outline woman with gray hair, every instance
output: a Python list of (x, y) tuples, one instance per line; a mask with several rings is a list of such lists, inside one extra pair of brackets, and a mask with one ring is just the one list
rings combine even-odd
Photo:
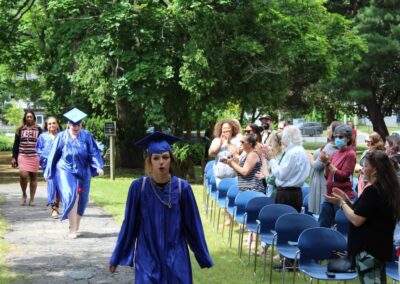
[(271, 170), (271, 174), (275, 176), (275, 183), (277, 187), (276, 203), (285, 204), (292, 206), (299, 212), (301, 211), (302, 203), (302, 195), (301, 188), (309, 174), (310, 170), (310, 165), (308, 159), (307, 154), (302, 145), (302, 136), (300, 131), (296, 126), (288, 125), (283, 129), (282, 136), (282, 145), (284, 149), (284, 153), (279, 161), (276, 159), (275, 154), (271, 147), (267, 147), (265, 155), (269, 163)]
[[(333, 136), (335, 145), (338, 150), (332, 154), (332, 157), (323, 151), (320, 154), (320, 160), (325, 164), (327, 183), (327, 196), (331, 198), (333, 186), (342, 190), (351, 201), (355, 195), (352, 188), (353, 184), (353, 174), (356, 162), (356, 154), (354, 150), (351, 146), (353, 141), (352, 129), (346, 125), (341, 125), (336, 127)], [(336, 211), (339, 209), (339, 205), (332, 204), (325, 200), (321, 204), (321, 210), (318, 221), (321, 227), (331, 227), (334, 223)]]

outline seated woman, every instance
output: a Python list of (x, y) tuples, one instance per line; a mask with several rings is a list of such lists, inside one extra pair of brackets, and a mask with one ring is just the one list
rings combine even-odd
[(383, 150), (374, 150), (366, 154), (365, 158), (364, 171), (368, 184), (363, 193), (353, 205), (345, 192), (334, 186), (332, 196), (326, 196), (329, 202), (341, 208), (350, 222), (348, 238), (348, 251), (355, 259), (356, 269), (361, 283), (386, 283), (385, 262), (392, 260), (393, 244), (393, 234), (396, 221), (400, 221), (400, 185), (395, 171), (390, 160)]

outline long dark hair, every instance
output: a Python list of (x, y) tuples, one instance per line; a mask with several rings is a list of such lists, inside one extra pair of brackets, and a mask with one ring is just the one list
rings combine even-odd
[(262, 130), (257, 124), (253, 123), (249, 124), (246, 126), (251, 128), (253, 132), (256, 137), (256, 141), (259, 142), (261, 142), (262, 138), (261, 137), (261, 130)]
[(387, 155), (384, 151), (380, 150), (374, 150), (366, 153), (365, 158), (376, 171), (376, 179), (374, 183), (382, 194), (386, 201), (392, 209), (393, 214), (395, 219), (400, 221), (400, 186), (398, 178), (392, 163)]
[(34, 119), (34, 126), (37, 126), (36, 120), (36, 116), (34, 112), (31, 110), (26, 110), (23, 117), (22, 123), (23, 124), (19, 126), (16, 130), (18, 133), (26, 124), (26, 118), (28, 114), (32, 114)]

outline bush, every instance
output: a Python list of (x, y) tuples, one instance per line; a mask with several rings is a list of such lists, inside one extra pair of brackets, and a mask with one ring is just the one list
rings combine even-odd
[(4, 136), (0, 136), (0, 151), (10, 151), (12, 150), (13, 144), (12, 138), (11, 138)]

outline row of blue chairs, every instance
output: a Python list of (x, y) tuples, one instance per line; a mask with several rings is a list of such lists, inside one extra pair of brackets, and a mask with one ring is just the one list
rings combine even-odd
[[(357, 275), (348, 273), (336, 275), (334, 279), (327, 277), (326, 273), (326, 267), (320, 265), (318, 260), (329, 258), (333, 250), (331, 246), (324, 244), (324, 250), (325, 254), (321, 252), (320, 244), (312, 247), (321, 253), (315, 256), (307, 252), (302, 259), (303, 253), (297, 254), (300, 250), (308, 249), (306, 245), (301, 246), (300, 236), (310, 228), (317, 228), (325, 231), (317, 231), (312, 234), (333, 234), (327, 240), (335, 240), (335, 250), (343, 252), (346, 248), (346, 243), (348, 227), (348, 221), (343, 212), (339, 210), (336, 217), (336, 228), (339, 232), (324, 228), (319, 228), (316, 219), (306, 214), (299, 214), (293, 207), (280, 204), (274, 204), (273, 200), (261, 193), (248, 191), (238, 194), (237, 178), (228, 178), (221, 181), (217, 188), (212, 168), (213, 160), (207, 164), (205, 171), (205, 189), (203, 197), (205, 201), (206, 212), (211, 211), (210, 220), (215, 223), (217, 205), (218, 205), (217, 232), (219, 227), (221, 209), (225, 209), (232, 216), (234, 221), (240, 224), (238, 250), (239, 256), (242, 260), (242, 252), (244, 235), (246, 231), (256, 235), (256, 253), (259, 240), (264, 243), (263, 280), (266, 275), (266, 250), (272, 245), (270, 275), (270, 284), (272, 280), (272, 260), (274, 246), (284, 259), (291, 259), (299, 262), (299, 270), (312, 278), (323, 280), (346, 280), (354, 279)], [(233, 222), (229, 229), (229, 247), (232, 243)], [(309, 188), (307, 184), (302, 188), (303, 196), (307, 196)], [(250, 262), (252, 236), (250, 242), (247, 261), (247, 266)], [(254, 274), (256, 273), (257, 263), (257, 252), (254, 256)], [(312, 261), (306, 258), (307, 254), (316, 258)], [(285, 269), (283, 269), (282, 278), (285, 283)], [(293, 275), (293, 284), (295, 281), (295, 275)], [(394, 266), (388, 265), (388, 269)], [(208, 206), (211, 200), (211, 207)], [(328, 233), (327, 231), (336, 233)]]

